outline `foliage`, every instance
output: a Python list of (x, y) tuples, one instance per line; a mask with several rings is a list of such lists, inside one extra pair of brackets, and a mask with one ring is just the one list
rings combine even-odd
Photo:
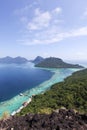
[(76, 65), (72, 64), (66, 63), (61, 59), (53, 57), (48, 57), (50, 58), (47, 58), (36, 64), (35, 66), (38, 67), (53, 68), (83, 68), (83, 67), (77, 64)]
[[(72, 76), (70, 76), (67, 78), (62, 82), (56, 84), (52, 86), (50, 90), (47, 91), (43, 94), (37, 95), (34, 97), (33, 98), (31, 103), (18, 114), (23, 115), (30, 112), (31, 113), (44, 113), (44, 112), (49, 113), (56, 109), (58, 109), (62, 107), (64, 107), (68, 109), (72, 109), (70, 108), (77, 110), (77, 111), (87, 113), (87, 69), (85, 69), (80, 71), (79, 71), (72, 74)], [(47, 112), (46, 111), (47, 108)]]

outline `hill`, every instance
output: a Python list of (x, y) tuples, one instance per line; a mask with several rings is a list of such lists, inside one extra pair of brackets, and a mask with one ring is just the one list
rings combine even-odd
[(18, 64), (27, 63), (29, 61), (27, 59), (19, 56), (14, 58), (7, 56), (8, 57), (0, 58), (0, 63), (4, 63), (9, 64), (14, 63)]
[(83, 68), (83, 67), (77, 64), (74, 65), (74, 64), (65, 63), (62, 59), (53, 57), (50, 57), (45, 59), (39, 63), (38, 63), (34, 66), (38, 67), (51, 68)]
[(30, 61), (33, 62), (35, 64), (37, 64), (43, 61), (45, 59), (43, 57), (39, 56), (37, 56), (34, 60)]
[(44, 94), (37, 95), (34, 97), (33, 98), (31, 103), (25, 108), (20, 112), (20, 116), (21, 115), (31, 112), (32, 113), (51, 113), (53, 110), (58, 109), (62, 107), (64, 107), (68, 109), (74, 109), (78, 111), (83, 113), (87, 113), (87, 69), (85, 69), (80, 71), (79, 71), (72, 74), (72, 76), (70, 76), (67, 78), (62, 82), (56, 84), (52, 86), (50, 90), (46, 91)]

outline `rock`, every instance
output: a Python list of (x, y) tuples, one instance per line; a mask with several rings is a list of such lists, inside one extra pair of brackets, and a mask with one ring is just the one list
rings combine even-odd
[(58, 114), (58, 112), (52, 112), (54, 113), (47, 115), (49, 114), (26, 114), (25, 116), (21, 116), (17, 117), (18, 116), (12, 116), (11, 118), (4, 121), (5, 120), (0, 121), (0, 130), (2, 129), (9, 130), (87, 130), (87, 115), (84, 114), (82, 115), (78, 113), (76, 113), (72, 110), (70, 110), (60, 109)]

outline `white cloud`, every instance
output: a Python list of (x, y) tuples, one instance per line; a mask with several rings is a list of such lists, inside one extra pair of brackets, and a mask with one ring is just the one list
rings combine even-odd
[(36, 9), (35, 12), (35, 16), (32, 20), (32, 21), (28, 23), (27, 28), (30, 30), (37, 30), (45, 28), (43, 27), (48, 27), (51, 20), (51, 15), (48, 11), (44, 12), (42, 12), (38, 9)]
[(16, 10), (15, 9), (15, 14), (18, 15), (19, 18), (21, 23), (23, 23), (25, 25), (25, 29), (29, 31), (37, 31), (41, 30), (46, 29), (51, 26), (54, 26), (51, 24), (57, 24), (55, 25), (59, 26), (57, 25), (63, 21), (61, 19), (60, 20), (58, 16), (59, 14), (59, 17), (62, 12), (62, 8), (58, 7), (53, 9), (54, 10), (47, 11), (49, 10), (45, 11), (44, 11), (39, 8), (34, 9), (34, 8), (31, 9), (29, 8), (35, 4), (37, 3), (32, 3), (32, 5), (27, 5), (23, 8)]
[[(60, 24), (64, 21), (60, 19), (61, 14), (62, 12), (62, 8), (58, 7), (50, 11), (44, 11), (39, 8), (34, 9), (32, 15), (33, 15), (31, 19), (27, 18), (29, 17), (25, 15), (22, 15), (20, 18), (20, 20), (26, 24), (24, 24), (25, 28), (25, 31), (23, 33), (24, 36), (20, 39), (24, 39), (23, 40), (19, 40), (20, 43), (26, 45), (34, 45), (41, 44), (39, 45), (44, 44), (53, 44), (61, 41), (67, 38), (73, 37), (86, 36), (87, 36), (87, 26), (74, 29), (68, 30), (69, 31), (64, 31), (62, 30)], [(22, 12), (27, 12), (27, 11), (29, 8), (29, 6), (27, 6), (20, 11)], [(86, 16), (86, 11), (85, 14)], [(24, 33), (27, 32), (26, 34)]]
[(21, 44), (28, 45), (40, 45), (44, 44), (44, 45), (48, 44), (52, 44), (57, 43), (67, 38), (77, 37), (86, 36), (87, 36), (87, 25), (86, 27), (82, 27), (77, 29), (74, 29), (70, 31), (58, 33), (58, 30), (56, 28), (50, 29), (47, 31), (39, 32), (37, 36), (33, 35), (35, 36), (32, 38), (27, 38), (27, 40), (25, 39), (26, 40), (21, 40)]
[(27, 29), (32, 30), (38, 30), (43, 29), (47, 27), (49, 27), (49, 25), (52, 25), (50, 24), (56, 21), (56, 23), (58, 23), (62, 20), (60, 20), (54, 16), (56, 15), (54, 14), (59, 14), (63, 11), (62, 10), (59, 6), (59, 9), (58, 7), (53, 10), (51, 11), (43, 11), (38, 8), (35, 9), (35, 14), (31, 21), (29, 21), (27, 25)]
[(87, 36), (87, 26), (83, 27), (82, 27), (71, 31), (70, 34), (71, 37), (82, 36)]
[(62, 13), (62, 8), (58, 7), (56, 8), (52, 11), (52, 13), (56, 13), (57, 14)]

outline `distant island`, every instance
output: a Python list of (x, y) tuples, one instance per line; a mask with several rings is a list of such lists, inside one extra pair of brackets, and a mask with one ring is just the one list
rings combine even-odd
[(48, 68), (83, 68), (83, 66), (76, 64), (70, 64), (63, 61), (62, 59), (53, 57), (48, 57), (50, 58), (47, 58), (36, 64), (35, 63), (35, 67), (39, 67)]
[(13, 58), (9, 56), (7, 56), (3, 58), (0, 58), (0, 63), (5, 64), (12, 64), (13, 63), (18, 64), (22, 64), (26, 63), (31, 62), (35, 64), (35, 67), (50, 68), (83, 68), (83, 66), (76, 64), (70, 64), (63, 61), (62, 59), (53, 57), (44, 58), (40, 56), (38, 56), (33, 60), (29, 60), (25, 58), (20, 56)]
[(29, 62), (26, 58), (18, 56), (18, 57), (13, 58), (9, 56), (7, 56), (3, 58), (0, 58), (0, 63), (1, 63), (5, 64), (3, 63), (10, 64), (12, 63), (21, 64)]
[(11, 63), (21, 64), (29, 62), (31, 62), (35, 64), (37, 64), (43, 61), (45, 59), (43, 57), (39, 56), (38, 56), (33, 60), (29, 60), (23, 57), (19, 56), (18, 56), (14, 58), (9, 56), (5, 56), (7, 57), (0, 58), (0, 63), (1, 63), (5, 64), (3, 63), (8, 64), (13, 64)]
[(39, 56), (37, 56), (34, 60), (30, 61), (33, 62), (35, 64), (37, 64), (43, 61), (45, 59), (43, 57)]

